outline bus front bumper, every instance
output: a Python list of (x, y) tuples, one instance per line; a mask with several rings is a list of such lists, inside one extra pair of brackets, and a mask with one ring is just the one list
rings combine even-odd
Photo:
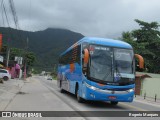
[(119, 91), (107, 90), (100, 89), (93, 86), (91, 86), (87, 84), (86, 86), (85, 93), (86, 93), (85, 96), (82, 92), (82, 97), (86, 99), (87, 100), (103, 101), (110, 101), (125, 102), (132, 102), (134, 97), (134, 88), (123, 91)]

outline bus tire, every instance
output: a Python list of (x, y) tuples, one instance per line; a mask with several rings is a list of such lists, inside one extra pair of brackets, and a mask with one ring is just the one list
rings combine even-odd
[(63, 93), (64, 93), (64, 91), (61, 87), (60, 89), (60, 92)]
[(111, 101), (112, 106), (113, 105), (117, 105), (119, 103), (116, 101)]
[(63, 91), (61, 80), (60, 83), (60, 92), (63, 93), (64, 93), (64, 89)]
[(76, 86), (76, 93), (77, 101), (80, 103), (84, 102), (83, 98), (80, 97), (78, 92), (79, 90), (78, 86)]

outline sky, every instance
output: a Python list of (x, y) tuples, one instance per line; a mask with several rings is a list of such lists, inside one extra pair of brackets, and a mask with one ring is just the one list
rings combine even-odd
[[(139, 28), (138, 24), (133, 20), (137, 19), (142, 20), (146, 22), (150, 22), (157, 21), (160, 25), (160, 0), (13, 0), (16, 10), (19, 22), (20, 28), (23, 30), (32, 31), (36, 31), (43, 30), (49, 28), (62, 28), (77, 32), (82, 34), (85, 36), (98, 37), (113, 38), (120, 37), (123, 31), (130, 31)], [(9, 20), (11, 27), (15, 27), (13, 21), (10, 11), (8, 7), (7, 12), (10, 19)], [(6, 8), (8, 5), (9, 7), (8, 0), (4, 0)], [(0, 20), (2, 20), (1, 14), (0, 16)], [(0, 23), (2, 27), (3, 26), (1, 21)], [(4, 26), (8, 26), (5, 23)]]

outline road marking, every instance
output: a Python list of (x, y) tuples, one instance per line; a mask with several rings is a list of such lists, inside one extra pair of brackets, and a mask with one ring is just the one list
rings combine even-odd
[(129, 107), (135, 109), (139, 111), (146, 111), (148, 110), (137, 107), (124, 103), (120, 103), (121, 105)]

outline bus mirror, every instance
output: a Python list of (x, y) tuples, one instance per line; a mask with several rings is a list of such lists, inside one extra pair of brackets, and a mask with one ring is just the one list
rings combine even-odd
[(84, 64), (88, 64), (89, 58), (89, 53), (88, 49), (84, 49)]
[(139, 63), (139, 67), (140, 69), (144, 69), (144, 60), (142, 56), (138, 54), (135, 54), (135, 57), (138, 58)]
[(73, 72), (75, 68), (74, 63), (70, 64), (70, 72)]
[(87, 75), (87, 66), (89, 59), (89, 53), (88, 49), (84, 49), (83, 54), (84, 54), (83, 65), (83, 71), (84, 75)]

